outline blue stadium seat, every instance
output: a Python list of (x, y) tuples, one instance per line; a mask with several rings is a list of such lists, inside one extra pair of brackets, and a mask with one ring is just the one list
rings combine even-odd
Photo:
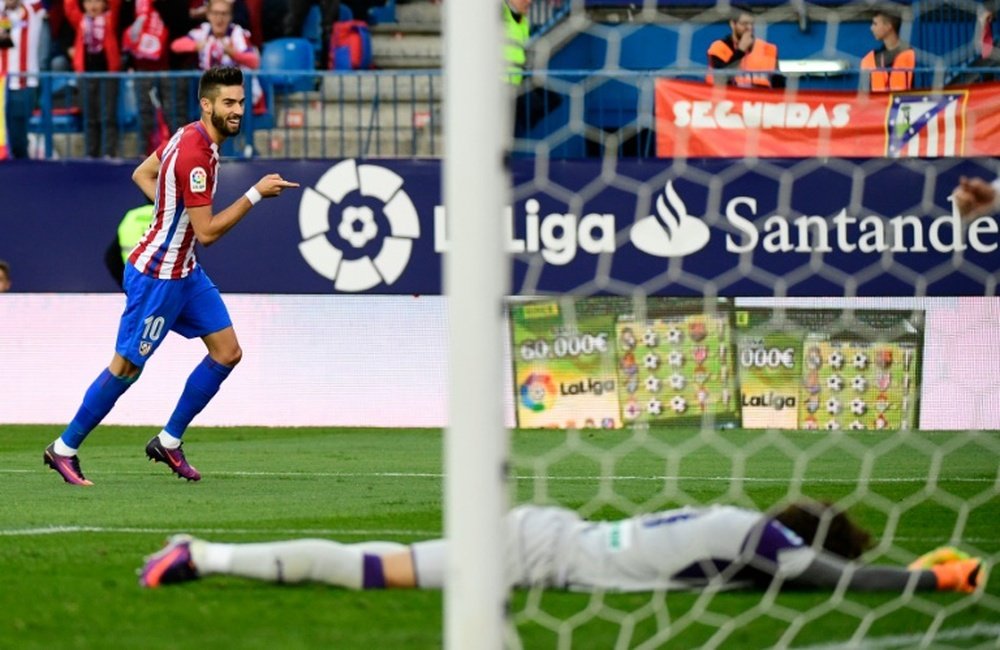
[(29, 120), (28, 131), (34, 133), (46, 133), (49, 129), (56, 133), (75, 133), (83, 131), (82, 112), (77, 104), (73, 92), (75, 88), (75, 74), (53, 74), (42, 77), (40, 84), (39, 107), (34, 110)]
[(307, 72), (315, 70), (315, 52), (311, 43), (305, 38), (281, 38), (264, 43), (260, 64), (261, 80), (266, 92), (270, 89), (277, 93), (285, 93), (315, 90), (316, 78), (309, 75), (289, 74), (285, 75), (273, 73), (288, 72)]

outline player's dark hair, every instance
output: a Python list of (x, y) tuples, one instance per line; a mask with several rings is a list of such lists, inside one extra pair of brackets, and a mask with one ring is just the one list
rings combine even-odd
[(830, 552), (846, 559), (856, 559), (874, 545), (874, 539), (870, 533), (856, 524), (844, 513), (828, 502), (799, 502), (788, 506), (773, 518), (800, 536), (807, 544), (812, 545), (821, 529), (826, 531), (819, 546)]
[(10, 268), (9, 264), (5, 261), (4, 260), (0, 260), (0, 271), (3, 271), (6, 275), (10, 276)]
[(243, 72), (239, 67), (233, 66), (215, 66), (204, 72), (200, 79), (199, 86), (199, 99), (204, 98), (212, 100), (216, 98), (221, 87), (232, 86), (243, 86)]
[(897, 35), (900, 33), (902, 22), (902, 16), (900, 11), (894, 7), (886, 5), (878, 7), (875, 11), (874, 16), (881, 16), (890, 24)]

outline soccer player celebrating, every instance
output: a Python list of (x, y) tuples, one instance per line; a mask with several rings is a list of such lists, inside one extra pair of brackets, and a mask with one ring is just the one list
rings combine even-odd
[[(586, 521), (570, 510), (555, 507), (519, 506), (506, 516), (505, 570), (510, 587), (540, 586), (555, 589), (629, 591), (746, 587), (767, 588), (775, 579), (792, 588), (834, 588), (844, 582), (849, 589), (863, 591), (941, 590), (971, 592), (986, 581), (983, 562), (951, 547), (942, 547), (916, 559), (909, 568), (853, 563), (872, 543), (871, 535), (827, 503), (806, 502), (791, 505), (774, 516), (732, 506), (690, 507), (637, 516), (619, 521)], [(269, 543), (217, 544), (178, 534), (161, 551), (149, 557), (140, 574), (140, 585), (152, 587), (222, 574), (283, 583), (314, 581), (351, 589), (443, 587), (447, 543), (441, 539), (406, 545), (384, 542), (349, 544), (311, 539)]]
[(216, 67), (204, 72), (199, 83), (201, 119), (183, 127), (136, 168), (131, 178), (155, 204), (153, 222), (127, 259), (123, 285), (127, 298), (111, 363), (88, 388), (78, 411), (63, 433), (44, 451), (43, 462), (60, 474), (67, 483), (84, 486), (93, 485), (81, 471), (76, 451), (86, 437), (107, 415), (119, 397), (139, 378), (145, 363), (171, 329), (188, 338), (201, 337), (209, 353), (189, 376), (176, 408), (162, 431), (148, 442), (145, 453), (152, 460), (165, 463), (177, 476), (197, 482), (201, 474), (187, 462), (181, 446), (182, 436), (195, 415), (207, 405), (243, 354), (219, 291), (197, 262), (194, 243), (212, 244), (242, 220), (261, 199), (279, 196), (284, 189), (299, 187), (277, 174), (267, 174), (226, 209), (213, 214), (212, 202), (218, 181), (219, 147), (229, 137), (238, 134), (246, 105), (242, 71), (235, 67)]

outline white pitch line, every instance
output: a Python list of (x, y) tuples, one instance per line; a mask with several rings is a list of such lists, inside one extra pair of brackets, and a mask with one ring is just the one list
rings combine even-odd
[[(747, 477), (713, 476), (617, 475), (578, 475), (558, 476), (521, 474), (511, 477), (517, 480), (540, 480), (569, 482), (590, 481), (601, 479), (617, 481), (631, 481), (698, 480), (714, 482), (776, 483), (789, 483), (792, 479), (785, 477)], [(445, 474), (429, 472), (284, 472), (262, 471), (213, 471), (208, 476), (269, 477), (292, 478), (414, 478), (443, 479)], [(919, 483), (927, 483), (929, 479), (925, 476), (909, 477), (870, 478), (866, 480), (867, 484)], [(993, 484), (997, 480), (993, 478), (939, 477), (935, 480), (939, 483), (980, 483)], [(847, 484), (858, 484), (859, 478), (814, 478), (807, 477), (797, 480), (806, 483)], [(22, 474), (35, 473), (36, 470), (2, 468), (0, 474)], [(131, 470), (115, 471), (114, 475), (149, 475), (150, 472)], [(87, 473), (98, 477), (102, 475), (100, 471)]]
[[(943, 630), (934, 635), (932, 640), (936, 642), (966, 640), (980, 638), (992, 638), (995, 642), (1000, 640), (1000, 625), (981, 623), (976, 623), (969, 627)], [(901, 648), (908, 648), (917, 646), (925, 636), (921, 634), (908, 634), (904, 635), (893, 635), (873, 637), (865, 637), (862, 641), (862, 647), (866, 649)], [(796, 647), (796, 650), (839, 650), (858, 647), (858, 645), (846, 641), (825, 644)]]
[(39, 536), (45, 535), (87, 533), (144, 534), (163, 534), (167, 535), (183, 532), (199, 535), (220, 535), (224, 534), (247, 535), (286, 535), (298, 537), (319, 536), (363, 537), (377, 539), (381, 537), (407, 537), (432, 538), (442, 536), (440, 531), (389, 529), (391, 530), (343, 529), (249, 529), (203, 528), (194, 527), (182, 529), (174, 528), (82, 526), (49, 526), (43, 527), (16, 529), (0, 529), (0, 537)]
[[(331, 537), (360, 537), (368, 539), (378, 539), (382, 537), (415, 537), (423, 539), (439, 538), (444, 534), (440, 531), (392, 529), (364, 529), (316, 528), (252, 529), (206, 528), (192, 527), (183, 529), (173, 528), (56, 525), (30, 528), (12, 529), (0, 529), (0, 537), (19, 537), (85, 533), (141, 534), (159, 534), (168, 535), (184, 532), (199, 535), (262, 535), (271, 536), (284, 535), (298, 537), (318, 536)], [(893, 538), (893, 542), (928, 542), (933, 541), (922, 537), (897, 536)], [(993, 539), (969, 537), (962, 539), (962, 543), (974, 545), (992, 543)]]

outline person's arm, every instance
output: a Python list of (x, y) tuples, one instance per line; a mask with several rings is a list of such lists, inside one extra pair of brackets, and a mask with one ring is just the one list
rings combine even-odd
[(83, 16), (82, 10), (78, 4), (79, 0), (64, 0), (64, 12), (67, 20), (72, 25), (74, 29), (79, 29)]
[(866, 565), (847, 561), (835, 555), (820, 550), (808, 565), (797, 575), (788, 579), (788, 584), (795, 587), (834, 588), (847, 579), (847, 589), (854, 591), (901, 591), (910, 588), (921, 591), (955, 591), (967, 593), (974, 591), (981, 579), (981, 562), (975, 558), (952, 562), (944, 562), (925, 568), (911, 569), (903, 567)]
[(729, 42), (720, 39), (712, 43), (708, 51), (708, 57), (709, 67), (713, 69), (737, 69), (743, 57), (746, 56), (746, 52), (738, 48), (733, 48)]
[(254, 70), (260, 67), (260, 57), (257, 53), (257, 49), (251, 48), (243, 52), (237, 52), (231, 45), (227, 46), (229, 56), (239, 65)]
[(225, 209), (213, 215), (211, 204), (188, 207), (188, 214), (197, 239), (201, 244), (208, 246), (214, 243), (246, 216), (252, 207), (261, 199), (279, 196), (283, 189), (300, 187), (298, 183), (286, 181), (278, 174), (270, 174), (265, 176), (242, 196)]
[(991, 184), (980, 178), (970, 178), (962, 176), (957, 186), (950, 197), (960, 215), (965, 218), (972, 219), (994, 211), (1000, 210), (1000, 176)]
[(118, 26), (120, 22), (120, 16), (121, 12), (122, 0), (108, 0), (108, 9), (109, 27), (114, 35), (117, 37), (118, 33)]
[(230, 36), (223, 40), (224, 49), (224, 53), (231, 58), (238, 65), (245, 68), (256, 69), (260, 67), (260, 57), (256, 48), (252, 45), (249, 32), (235, 23), (231, 28)]
[(175, 53), (187, 54), (199, 51), (201, 50), (200, 43), (189, 35), (185, 35), (177, 38), (170, 43), (170, 50)]
[(910, 571), (901, 567), (864, 565), (848, 562), (832, 554), (820, 552), (806, 568), (797, 576), (789, 580), (790, 585), (800, 587), (836, 588), (847, 574), (847, 589), (854, 591), (902, 591), (913, 582), (917, 590), (929, 591), (937, 589), (937, 580), (933, 571)]
[(155, 152), (147, 157), (133, 172), (132, 179), (150, 201), (155, 201), (155, 197), (157, 185), (157, 179), (160, 166), (160, 160), (157, 153)]

